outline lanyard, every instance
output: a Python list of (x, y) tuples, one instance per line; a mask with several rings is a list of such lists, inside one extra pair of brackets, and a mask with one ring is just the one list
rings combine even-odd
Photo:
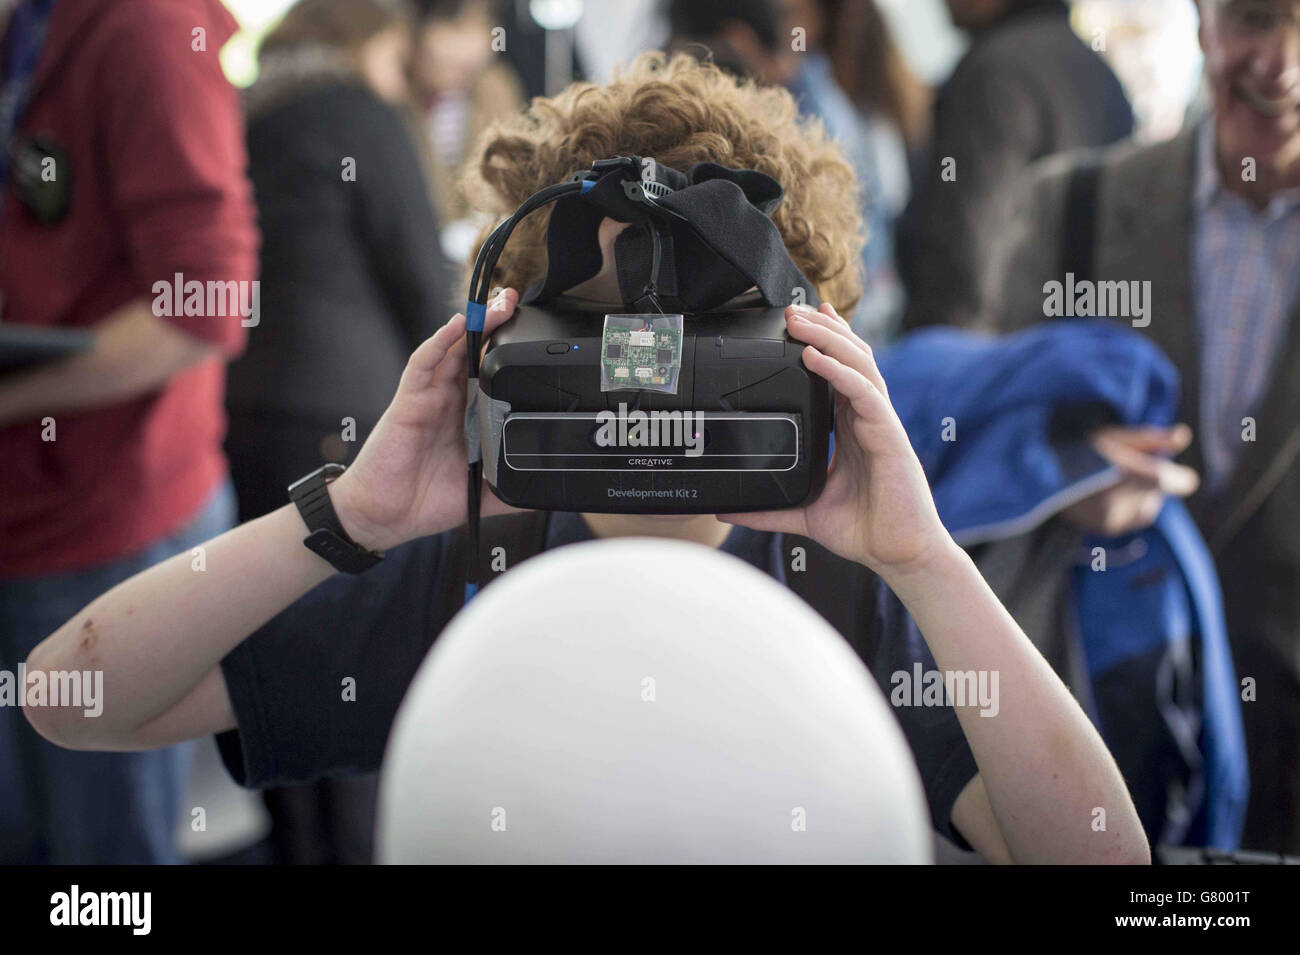
[(54, 0), (22, 0), (14, 11), (0, 48), (0, 142), (0, 188), (4, 183), (10, 164), (10, 155), (18, 122), (26, 105), (29, 84), (40, 57)]

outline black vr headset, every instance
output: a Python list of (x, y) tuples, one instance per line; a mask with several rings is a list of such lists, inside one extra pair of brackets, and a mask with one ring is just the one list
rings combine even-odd
[[(645, 157), (600, 160), (565, 183), (540, 190), (489, 235), (475, 262), (466, 314), (470, 365), (466, 425), (469, 473), (471, 553), (476, 553), (480, 478), (506, 503), (523, 508), (586, 512), (721, 513), (796, 507), (815, 499), (825, 485), (832, 420), (831, 386), (802, 366), (802, 345), (787, 334), (784, 308), (793, 303), (819, 304), (814, 288), (792, 261), (770, 216), (783, 198), (782, 186), (767, 174), (700, 162), (683, 174)], [(533, 210), (554, 201), (547, 233), (548, 274), (525, 292), (513, 318), (494, 333), (479, 364), (490, 276), (514, 226)], [(564, 292), (597, 274), (603, 264), (597, 231), (605, 216), (627, 224), (614, 246), (621, 310), (565, 296)]]

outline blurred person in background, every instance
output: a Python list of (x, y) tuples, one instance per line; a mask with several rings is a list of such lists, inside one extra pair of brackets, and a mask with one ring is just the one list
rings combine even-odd
[[(491, 0), (495, 26), (499, 24), (506, 30), (507, 44), (504, 51), (512, 69), (520, 81), (523, 98), (525, 103), (535, 96), (546, 95), (549, 32), (533, 17), (532, 0)], [(567, 65), (575, 77), (581, 74), (575, 52)], [(616, 6), (619, 10), (625, 6), (625, 0), (621, 0)], [(592, 4), (588, 3), (584, 9), (590, 11)]]
[[(246, 93), (248, 152), (262, 231), (262, 322), (250, 332), (247, 351), (230, 369), (228, 451), (242, 520), (250, 520), (278, 507), (285, 487), (303, 472), (327, 462), (347, 463), (392, 397), (409, 352), (441, 324), (449, 300), (436, 224), (412, 128), (404, 117), (412, 26), (407, 8), (391, 0), (300, 0), (262, 43), (258, 79)], [(277, 860), (287, 862), (369, 862), (374, 798), (374, 777), (267, 792)]]
[[(1124, 483), (1077, 506), (1076, 518), (1084, 527), (1141, 525), (1154, 518), (1170, 456), (1203, 477), (1188, 505), (1215, 556), (1238, 673), (1251, 774), (1251, 791), (1243, 846), (1300, 853), (1300, 534), (1300, 285), (1300, 0), (1199, 0), (1200, 39), (1213, 106), (1211, 115), (1168, 142), (1049, 160), (1026, 183), (1006, 235), (993, 257), (985, 322), (1006, 330), (1044, 318), (1046, 282), (1064, 282), (1067, 270), (1090, 282), (1148, 283), (1143, 314), (1134, 322), (1169, 354), (1183, 381), (1179, 419), (1198, 425), (1199, 440), (1189, 445), (1189, 430), (1112, 433), (1099, 449), (1127, 474)], [(1085, 248), (1074, 248), (1080, 235), (1096, 239)]]
[(471, 208), (459, 185), (461, 166), (480, 134), (493, 122), (519, 112), (524, 106), (523, 87), (506, 58), (510, 37), (505, 33), (500, 34), (506, 48), (494, 52), (492, 31), (502, 23), (491, 0), (414, 0), (417, 18), (411, 73), (414, 97), (421, 113), (430, 158), (432, 189), (440, 221), (449, 229), (444, 248), (449, 257), (462, 262), (483, 221), (469, 221)]
[(908, 329), (931, 324), (969, 325), (978, 318), (981, 283), (993, 239), (1004, 224), (1015, 185), (1031, 162), (1060, 151), (1111, 144), (1132, 134), (1134, 118), (1124, 91), (1110, 67), (1071, 30), (1068, 6), (1061, 0), (946, 0), (954, 24), (971, 35), (971, 46), (937, 95), (934, 106), (932, 143), (898, 230), (898, 263), (908, 297), (903, 323)]
[[(232, 525), (234, 506), (221, 449), (224, 359), (239, 350), (254, 314), (257, 240), (237, 96), (223, 75), (217, 56), (238, 25), (217, 0), (24, 0), (11, 6), (0, 50), (0, 291), (6, 323), (88, 328), (95, 342), (87, 352), (0, 377), (0, 669), (12, 675), (50, 625), (116, 584)], [(189, 759), (187, 746), (130, 753), (69, 752), (37, 737), (16, 705), (0, 706), (0, 863), (129, 864), (179, 862), (174, 839)], [(105, 634), (89, 620), (80, 639), (85, 665), (93, 671)], [(181, 307), (174, 284), (208, 289)]]
[(857, 334), (877, 346), (891, 338), (901, 319), (904, 295), (895, 265), (894, 229), (910, 195), (909, 151), (920, 147), (927, 126), (928, 92), (906, 65), (874, 0), (784, 0), (791, 27), (804, 27), (807, 52), (799, 57), (799, 68), (789, 87), (804, 111), (823, 120), (834, 138), (843, 144), (863, 189), (861, 201), (867, 240), (863, 250), (864, 295), (852, 322)]
[(667, 50), (671, 53), (683, 51), (699, 58), (707, 57), (727, 72), (765, 84), (785, 86), (793, 81), (800, 68), (799, 56), (791, 44), (786, 12), (778, 0), (667, 0), (669, 31)]
[(855, 332), (877, 346), (889, 338), (901, 318), (903, 295), (894, 264), (893, 226), (905, 203), (909, 189), (904, 124), (913, 138), (922, 135), (925, 92), (911, 76), (895, 48), (874, 2), (867, 0), (670, 0), (667, 8), (671, 30), (668, 49), (699, 53), (708, 50), (716, 63), (733, 73), (789, 88), (804, 115), (821, 119), (831, 137), (844, 149), (859, 186), (858, 199), (867, 234), (860, 265), (864, 279), (864, 294), (851, 319)]

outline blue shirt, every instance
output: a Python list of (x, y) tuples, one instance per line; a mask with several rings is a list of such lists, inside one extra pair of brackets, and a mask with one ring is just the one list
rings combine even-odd
[[(239, 729), (218, 736), (218, 745), (228, 769), (239, 784), (256, 788), (378, 770), (397, 708), (434, 640), (461, 606), (444, 578), (450, 577), (449, 533), (411, 541), (389, 552), (383, 562), (363, 575), (334, 575), (276, 616), (228, 655), (221, 664)], [(936, 830), (961, 845), (963, 840), (951, 826), (952, 804), (978, 770), (952, 707), (904, 705), (893, 708), (916, 759)], [(916, 663), (928, 672), (936, 667), (914, 623), (891, 592), (880, 582), (872, 608), (870, 651), (854, 646), (889, 699), (892, 676), (900, 671), (910, 676)], [(785, 559), (782, 536), (736, 527), (720, 548), (783, 582)], [(592, 539), (581, 515), (555, 512), (547, 520), (544, 550)], [(355, 701), (342, 700), (342, 680), (355, 679)]]
[(863, 298), (849, 321), (855, 332), (877, 348), (894, 335), (903, 311), (903, 290), (895, 267), (894, 228), (910, 193), (906, 151), (900, 132), (884, 116), (867, 116), (857, 109), (834, 79), (830, 60), (822, 53), (811, 52), (800, 56), (800, 69), (788, 87), (804, 115), (822, 120), (829, 137), (841, 146), (854, 172), (860, 191), (859, 199), (866, 239), (861, 256)]

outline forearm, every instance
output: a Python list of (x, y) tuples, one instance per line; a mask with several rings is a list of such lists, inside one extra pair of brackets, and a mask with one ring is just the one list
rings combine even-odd
[(67, 746), (98, 748), (136, 748), (139, 729), (177, 704), (216, 668), (224, 656), (267, 621), (334, 572), (332, 567), (302, 545), (306, 529), (292, 504), (204, 543), (202, 561), (189, 550), (134, 576), (96, 599), (34, 649), (27, 662), (28, 671), (103, 671), (103, 714), (87, 719), (78, 708), (27, 709), (28, 716), (42, 734)]
[[(971, 701), (955, 709), (981, 773), (999, 829), (1014, 861), (1023, 863), (1064, 862), (1112, 863), (1149, 861), (1147, 842), (1127, 788), (1103, 741), (1069, 692), (984, 581), (970, 558), (953, 543), (923, 569), (885, 578), (918, 624), (940, 671), (985, 671), (987, 686), (996, 688), (992, 706), (984, 708)], [(1093, 829), (1104, 818), (1105, 830)]]
[(120, 402), (157, 389), (180, 370), (217, 353), (216, 348), (186, 334), (154, 316), (148, 303), (136, 299), (111, 313), (94, 329), (95, 343), (88, 351), (58, 362), (0, 378), (0, 425)]

